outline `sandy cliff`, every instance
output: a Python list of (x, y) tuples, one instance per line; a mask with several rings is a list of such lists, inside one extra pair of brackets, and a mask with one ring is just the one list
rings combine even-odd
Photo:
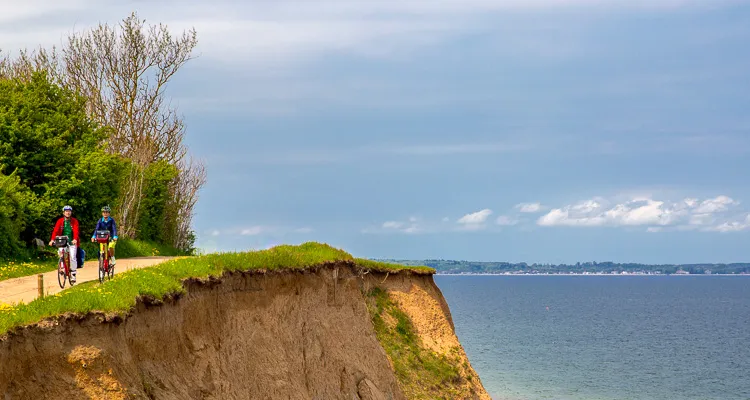
[[(21, 329), (0, 340), (0, 395), (4, 400), (49, 399), (353, 399), (460, 398), (489, 399), (455, 335), (449, 309), (431, 275), (369, 273), (363, 274), (350, 264), (341, 263), (303, 272), (250, 273), (226, 275), (219, 280), (186, 282), (187, 295), (162, 301), (143, 300), (125, 319), (107, 320), (101, 315), (64, 318)], [(399, 368), (399, 360), (415, 349), (420, 352), (419, 363), (427, 353), (436, 360), (434, 369), (439, 382), (427, 386)], [(399, 318), (406, 314), (417, 337), (405, 347), (387, 340), (405, 331)], [(380, 304), (393, 304), (391, 312), (376, 318), (374, 288), (383, 288)], [(447, 360), (455, 367), (446, 372), (441, 367)]]

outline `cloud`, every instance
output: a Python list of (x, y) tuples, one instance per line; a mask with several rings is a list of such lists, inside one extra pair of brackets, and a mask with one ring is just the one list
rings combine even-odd
[(725, 211), (727, 210), (729, 206), (740, 204), (738, 202), (726, 196), (718, 196), (717, 198), (704, 200), (695, 210), (695, 213), (700, 214), (708, 214)]
[(538, 203), (521, 203), (516, 205), (515, 208), (518, 208), (520, 212), (525, 213), (535, 213), (541, 211), (542, 207), (540, 203), (536, 202)]
[[(243, 236), (260, 236), (267, 237), (271, 236), (278, 237), (282, 237), (291, 234), (305, 234), (314, 232), (314, 228), (306, 226), (295, 227), (280, 225), (257, 225), (248, 227), (222, 230), (224, 234), (238, 235)], [(219, 232), (218, 230), (213, 232)]]
[[(345, 1), (321, 0), (310, 2), (280, 0), (271, 2), (262, 0), (198, 2), (194, 0), (147, 2), (123, 1), (105, 5), (95, 0), (4, 2), (0, 16), (0, 26), (14, 22), (24, 29), (13, 26), (7, 43), (37, 46), (39, 38), (33, 34), (53, 23), (57, 26), (79, 30), (102, 21), (116, 22), (137, 6), (140, 14), (149, 21), (164, 22), (175, 31), (195, 27), (199, 35), (199, 50), (211, 59), (239, 65), (251, 61), (247, 66), (261, 69), (271, 64), (280, 65), (292, 63), (300, 65), (302, 61), (337, 53), (354, 54), (366, 57), (391, 57), (397, 54), (409, 54), (411, 49), (435, 44), (460, 34), (484, 29), (489, 25), (482, 19), (492, 12), (541, 11), (570, 8), (591, 9), (595, 7), (616, 12), (623, 9), (635, 9), (655, 11), (687, 7), (705, 6), (705, 0), (616, 0), (603, 3), (598, 0), (452, 0), (428, 1), (362, 0)], [(48, 40), (60, 42), (59, 34)], [(713, 6), (721, 1), (711, 0)], [(50, 21), (42, 18), (56, 16)]]
[(249, 228), (245, 228), (240, 231), (240, 235), (245, 236), (253, 236), (261, 234), (264, 230), (262, 227), (258, 226), (254, 226)]
[(408, 222), (398, 221), (393, 220), (384, 222), (381, 226), (381, 230), (365, 229), (361, 232), (365, 233), (371, 233), (379, 231), (405, 233), (409, 234), (420, 233), (424, 232), (424, 229), (420, 226), (416, 217), (412, 216), (408, 218)]
[(483, 224), (493, 212), (489, 209), (482, 209), (482, 210), (462, 216), (461, 218), (457, 220), (457, 223), (467, 225), (472, 225)]
[(750, 229), (750, 215), (749, 213), (743, 221), (737, 221), (725, 222), (719, 225), (704, 229), (704, 230), (724, 233), (733, 232), (737, 232), (746, 230)]
[(467, 214), (463, 216), (456, 221), (459, 226), (459, 230), (466, 231), (471, 231), (480, 230), (486, 228), (485, 223), (489, 217), (493, 212), (489, 209), (482, 209), (482, 210)]
[(382, 226), (385, 229), (399, 229), (404, 225), (402, 222), (394, 221), (386, 221), (388, 222), (384, 222)]
[(502, 226), (512, 226), (518, 224), (519, 220), (509, 217), (510, 216), (500, 215), (496, 220), (496, 224)]
[(220, 231), (218, 230), (212, 230), (210, 233), (210, 235), (216, 237), (214, 236), (218, 236), (220, 235)]
[[(666, 227), (677, 227), (681, 229), (693, 229), (697, 226), (709, 225), (739, 203), (727, 196), (720, 196), (700, 202), (696, 199), (688, 198), (678, 202), (671, 202), (656, 200), (646, 197), (637, 197), (623, 203), (608, 205), (607, 201), (601, 198), (587, 200), (575, 204), (553, 209), (538, 219), (537, 224), (541, 226), (566, 226), (595, 227), (610, 226), (614, 227), (631, 226), (646, 226), (650, 232), (662, 231)], [(737, 225), (732, 225), (723, 229), (731, 229)]]

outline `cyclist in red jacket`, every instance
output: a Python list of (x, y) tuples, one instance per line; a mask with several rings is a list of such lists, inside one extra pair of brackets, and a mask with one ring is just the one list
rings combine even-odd
[[(67, 236), (71, 240), (68, 245), (70, 257), (71, 279), (71, 284), (75, 283), (76, 279), (77, 263), (76, 259), (77, 251), (77, 245), (79, 241), (79, 224), (77, 219), (72, 217), (72, 207), (68, 205), (63, 207), (63, 218), (58, 219), (52, 232), (51, 239), (49, 245), (53, 246), (55, 236)], [(62, 255), (63, 247), (58, 250), (59, 255)]]

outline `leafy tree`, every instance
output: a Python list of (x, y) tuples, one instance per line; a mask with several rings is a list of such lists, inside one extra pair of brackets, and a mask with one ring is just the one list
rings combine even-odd
[(0, 173), (0, 257), (6, 257), (14, 255), (18, 253), (22, 245), (19, 240), (20, 234), (24, 226), (25, 219), (24, 213), (31, 195), (20, 182), (19, 178), (15, 174), (8, 176), (4, 175)]
[(143, 240), (155, 241), (160, 243), (164, 241), (167, 227), (171, 227), (173, 218), (167, 215), (169, 202), (171, 197), (170, 186), (171, 182), (178, 176), (179, 172), (178, 168), (166, 161), (159, 161), (149, 165), (145, 174), (146, 178), (144, 183), (145, 189), (140, 211), (141, 215), (140, 219), (138, 237)]
[(73, 206), (75, 215), (81, 222), (84, 231), (95, 222), (98, 210), (103, 204), (112, 203), (118, 196), (118, 185), (127, 161), (117, 156), (105, 153), (100, 146), (108, 137), (108, 130), (97, 126), (87, 115), (85, 99), (70, 91), (52, 83), (45, 72), (35, 72), (29, 80), (9, 79), (0, 80), (0, 174), (16, 176), (19, 184), (27, 188), (32, 196), (28, 196), (21, 238), (27, 242), (35, 237), (44, 238), (50, 233), (54, 219), (61, 214), (61, 207), (66, 204)]

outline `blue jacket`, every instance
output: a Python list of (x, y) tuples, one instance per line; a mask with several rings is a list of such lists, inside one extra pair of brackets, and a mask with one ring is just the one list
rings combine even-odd
[(109, 230), (110, 234), (113, 239), (118, 239), (117, 233), (117, 229), (116, 224), (113, 218), (109, 217), (106, 222), (102, 217), (98, 221), (93, 234), (92, 233), (92, 238), (95, 238), (97, 230)]

